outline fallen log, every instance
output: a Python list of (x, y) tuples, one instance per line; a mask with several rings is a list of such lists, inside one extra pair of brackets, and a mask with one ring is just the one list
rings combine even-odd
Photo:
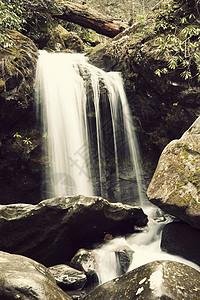
[(59, 11), (54, 12), (54, 16), (60, 19), (80, 25), (86, 28), (92, 29), (98, 33), (112, 38), (114, 37), (125, 29), (129, 27), (128, 24), (120, 19), (109, 16), (104, 15), (90, 8), (86, 4), (81, 5), (76, 3), (73, 3), (68, 1), (64, 1), (54, 0), (58, 3)]

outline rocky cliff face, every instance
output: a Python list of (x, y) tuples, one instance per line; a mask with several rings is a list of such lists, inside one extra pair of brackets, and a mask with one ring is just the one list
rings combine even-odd
[(181, 136), (194, 121), (199, 114), (200, 108), (200, 89), (197, 84), (193, 86), (189, 85), (174, 72), (173, 76), (170, 74), (159, 77), (154, 74), (160, 64), (165, 65), (167, 61), (157, 60), (151, 53), (152, 42), (143, 45), (139, 45), (133, 49), (128, 49), (131, 53), (124, 65), (116, 58), (111, 57), (111, 52), (115, 48), (126, 47), (130, 47), (130, 37), (126, 36), (122, 36), (118, 41), (114, 41), (109, 44), (100, 50), (90, 55), (92, 62), (105, 69), (110, 69), (122, 72), (125, 83), (126, 92), (136, 126), (137, 133), (141, 147), (144, 169), (151, 179), (152, 172), (155, 168), (159, 156), (164, 147), (172, 140)]
[[(200, 108), (200, 99), (199, 95), (200, 91), (197, 72), (199, 61), (199, 47), (193, 48), (194, 52), (190, 51), (190, 44), (185, 48), (181, 46), (185, 31), (189, 32), (189, 28), (200, 28), (196, 22), (199, 18), (195, 1), (190, 2), (186, 1), (177, 1), (176, 5), (167, 3), (163, 5), (161, 10), (156, 10), (143, 22), (135, 24), (102, 47), (92, 51), (89, 55), (91, 62), (106, 70), (114, 70), (122, 72), (125, 84), (127, 95), (136, 124), (137, 131), (140, 142), (143, 155), (144, 168), (146, 172), (150, 172), (150, 178), (156, 165), (158, 157), (163, 149), (172, 139), (179, 138), (188, 128), (194, 121), (199, 114)], [(198, 59), (193, 59), (193, 52)], [(197, 36), (191, 37), (195, 42)], [(188, 64), (188, 58), (193, 62)], [(188, 65), (188, 70), (183, 66)], [(191, 20), (191, 14), (195, 16)], [(190, 53), (186, 54), (188, 49)], [(182, 24), (185, 19), (186, 23)]]
[(1, 203), (24, 202), (28, 194), (29, 202), (34, 202), (35, 196), (39, 196), (40, 175), (41, 171), (40, 165), (37, 164), (37, 155), (39, 140), (39, 132), (36, 125), (34, 106), (34, 82), (37, 57), (37, 48), (31, 40), (23, 35), (15, 31), (11, 31), (10, 35), (12, 39), (13, 46), (7, 50), (1, 51), (0, 58), (0, 158), (1, 160), (0, 169)]

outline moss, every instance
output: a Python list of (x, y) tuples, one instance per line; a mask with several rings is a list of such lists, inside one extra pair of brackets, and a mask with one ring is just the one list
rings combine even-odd
[[(168, 204), (173, 204), (179, 207), (189, 207), (189, 206), (199, 210), (200, 208), (200, 203), (199, 203), (195, 200), (190, 192), (185, 192), (183, 197), (180, 193), (180, 187), (181, 189), (183, 185), (180, 185), (177, 190), (173, 191), (170, 195), (168, 199)], [(186, 183), (183, 184), (186, 185)]]
[(179, 188), (183, 186), (187, 184), (184, 182), (179, 182), (178, 184), (177, 182), (177, 186), (176, 184), (177, 188)]
[(185, 160), (188, 160), (189, 156), (188, 149), (184, 144), (181, 154), (181, 156), (184, 157)]
[(176, 190), (174, 191), (170, 194), (170, 195), (168, 199), (168, 204), (173, 204), (180, 207), (188, 206), (188, 201), (185, 197), (181, 197), (179, 192), (180, 191)]
[(197, 188), (199, 194), (200, 190), (200, 170), (197, 170), (197, 171), (193, 173), (193, 171), (188, 178), (188, 181), (195, 185), (196, 189)]
[(5, 82), (6, 81), (0, 80), (0, 93), (1, 93), (6, 91), (6, 86)]

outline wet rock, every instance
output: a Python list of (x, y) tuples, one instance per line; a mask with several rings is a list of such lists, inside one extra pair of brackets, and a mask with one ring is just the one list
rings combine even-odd
[(118, 204), (112, 204), (100, 197), (86, 197), (79, 195), (72, 197), (59, 197), (42, 201), (36, 205), (22, 204), (0, 205), (0, 249), (8, 252), (26, 255), (48, 266), (59, 264), (71, 259), (78, 249), (83, 247), (91, 249), (94, 243), (102, 242), (106, 231), (114, 235), (134, 232), (134, 225), (139, 226), (145, 226), (147, 223), (147, 217), (143, 212), (141, 208)]
[(200, 265), (200, 259), (199, 255), (200, 249), (200, 230), (196, 229), (192, 227), (188, 224), (183, 222), (171, 222), (173, 223), (166, 224), (164, 227), (162, 232), (161, 245), (162, 250), (182, 257), (191, 261), (192, 261), (197, 264)]
[(70, 263), (71, 263), (72, 266), (84, 272), (88, 275), (92, 275), (96, 273), (96, 263), (95, 256), (94, 252), (89, 250), (83, 249), (79, 249), (77, 253), (75, 254)]
[(186, 265), (171, 261), (155, 261), (142, 266), (138, 268), (100, 286), (83, 298), (85, 300), (98, 300), (107, 299), (111, 300), (122, 299), (132, 299), (145, 300), (149, 299), (154, 300), (162, 299), (177, 300), (196, 300), (200, 299), (200, 272)]
[(82, 289), (84, 286), (87, 280), (85, 273), (70, 267), (64, 264), (60, 264), (62, 265), (57, 265), (50, 267), (49, 266), (49, 270), (55, 279), (57, 284), (63, 289), (65, 290), (78, 289)]
[(116, 257), (119, 263), (121, 270), (119, 275), (125, 274), (127, 272), (130, 265), (132, 261), (133, 257), (133, 255), (134, 251), (130, 248), (127, 246), (122, 246), (115, 250)]
[(46, 300), (52, 299), (59, 300), (70, 300), (71, 298), (64, 293), (57, 285), (53, 277), (46, 267), (28, 258), (22, 256), (10, 254), (4, 252), (0, 252), (0, 299), (12, 300), (16, 299), (31, 300), (29, 299)]
[(179, 140), (175, 140), (169, 143), (162, 153), (158, 163), (158, 165), (147, 191), (147, 195), (150, 201), (159, 207), (164, 211), (186, 222), (199, 229), (200, 229), (200, 183), (200, 151), (199, 153), (200, 145), (200, 117), (194, 123), (183, 135)]

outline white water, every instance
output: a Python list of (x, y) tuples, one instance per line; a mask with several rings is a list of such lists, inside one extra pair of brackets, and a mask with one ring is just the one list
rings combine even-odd
[[(183, 258), (179, 256), (170, 254), (166, 252), (164, 252), (160, 249), (161, 233), (163, 228), (165, 224), (171, 221), (169, 218), (164, 221), (158, 222), (152, 218), (150, 218), (148, 225), (141, 233), (137, 233), (133, 234), (126, 238), (122, 237), (116, 238), (104, 244), (101, 248), (94, 250), (96, 256), (97, 262), (98, 277), (101, 284), (105, 282), (113, 279), (120, 275), (120, 267), (118, 262), (116, 258), (115, 252), (120, 248), (127, 247), (134, 251), (133, 255), (133, 259), (128, 270), (128, 272), (140, 266), (153, 261), (162, 260), (170, 260), (179, 262), (190, 266), (200, 271), (200, 267), (194, 263)], [(160, 210), (150, 207), (148, 207), (146, 213), (148, 212), (151, 217), (156, 217), (152, 215)]]
[[(38, 106), (37, 110), (38, 115), (42, 115), (44, 131), (46, 138), (46, 157), (51, 158), (46, 164), (45, 176), (50, 182), (46, 188), (49, 196), (82, 194), (87, 195), (93, 195), (97, 192), (93, 189), (94, 182), (92, 180), (96, 175), (99, 179), (99, 184), (100, 188), (97, 194), (107, 198), (106, 183), (107, 170), (105, 166), (108, 159), (106, 152), (110, 152), (108, 145), (113, 138), (113, 156), (115, 167), (115, 171), (117, 196), (117, 200), (121, 200), (119, 181), (119, 145), (123, 143), (124, 150), (124, 157), (132, 167), (137, 184), (138, 192), (138, 197), (142, 203), (143, 195), (141, 181), (141, 171), (138, 158), (138, 151), (137, 142), (121, 77), (119, 73), (113, 72), (107, 73), (89, 64), (85, 56), (81, 54), (51, 53), (44, 51), (40, 51), (38, 62), (36, 80), (36, 95)], [(90, 152), (91, 136), (94, 137), (90, 125), (88, 114), (88, 100), (87, 95), (89, 92), (93, 102), (95, 122), (96, 134), (96, 147), (97, 157), (92, 162)], [(106, 112), (104, 113), (109, 115), (105, 117), (102, 107), (102, 89), (106, 95), (107, 106), (110, 113)], [(108, 123), (112, 130), (112, 137), (106, 137), (105, 129), (107, 125)], [(98, 168), (94, 166), (97, 160)]]
[[(73, 58), (65, 54), (52, 54), (42, 51), (39, 56), (36, 80), (36, 91), (38, 103), (41, 103), (43, 117), (44, 127), (47, 132), (47, 146), (46, 150), (50, 160), (46, 167), (46, 175), (49, 171), (51, 182), (48, 192), (52, 196), (77, 194), (78, 193), (88, 195), (93, 194), (92, 189), (87, 161), (89, 156), (88, 147), (84, 147), (82, 154), (82, 148), (87, 142), (87, 136), (85, 130), (84, 109), (85, 111), (86, 96), (83, 79), (79, 74), (74, 66), (79, 63), (83, 56), (73, 56)], [(81, 156), (76, 154), (81, 151)], [(73, 60), (74, 65), (70, 62)]]

